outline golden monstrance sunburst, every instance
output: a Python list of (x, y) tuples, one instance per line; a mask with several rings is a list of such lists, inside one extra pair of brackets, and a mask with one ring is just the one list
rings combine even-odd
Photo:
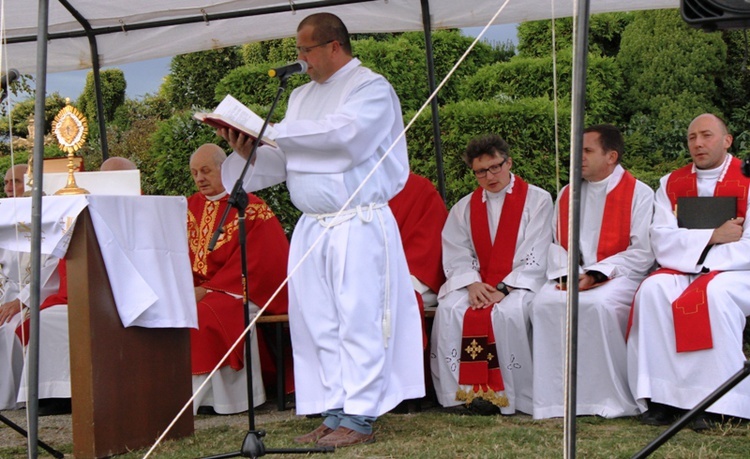
[(88, 130), (87, 119), (79, 110), (69, 104), (69, 100), (65, 99), (67, 104), (56, 116), (53, 122), (52, 127), (61, 149), (68, 154), (68, 177), (66, 186), (54, 193), (57, 195), (66, 195), (89, 194), (87, 190), (78, 187), (75, 181), (73, 172), (75, 168), (74, 161), (74, 153), (83, 146), (87, 138)]

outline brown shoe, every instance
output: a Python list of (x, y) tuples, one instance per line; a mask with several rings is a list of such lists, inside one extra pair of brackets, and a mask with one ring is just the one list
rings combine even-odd
[(293, 442), (302, 444), (307, 443), (314, 443), (335, 431), (324, 424), (322, 424), (314, 430), (304, 435), (294, 438)]
[(336, 448), (350, 446), (360, 444), (371, 443), (375, 441), (375, 437), (373, 433), (369, 434), (364, 434), (345, 427), (339, 427), (336, 430), (317, 441), (317, 446), (328, 446)]

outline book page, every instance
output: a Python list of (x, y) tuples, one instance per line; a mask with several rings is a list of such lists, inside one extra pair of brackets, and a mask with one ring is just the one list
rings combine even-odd
[[(247, 107), (230, 95), (227, 95), (217, 107), (214, 112), (209, 113), (201, 112), (194, 113), (194, 118), (215, 128), (227, 128), (242, 132), (257, 140), (259, 132), (263, 125), (264, 120)], [(276, 147), (277, 143), (273, 140), (279, 133), (270, 125), (266, 127), (262, 143)]]
[[(245, 127), (249, 130), (258, 133), (262, 127), (264, 120), (250, 109), (230, 95), (227, 95), (213, 112), (217, 114), (234, 121), (238, 124)], [(277, 134), (273, 127), (269, 125), (266, 129), (265, 135), (271, 139), (275, 138)]]

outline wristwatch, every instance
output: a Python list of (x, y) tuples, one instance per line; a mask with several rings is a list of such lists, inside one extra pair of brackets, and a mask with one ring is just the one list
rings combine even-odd
[(510, 293), (508, 285), (507, 285), (503, 282), (499, 282), (496, 287), (498, 291), (502, 293), (506, 296)]

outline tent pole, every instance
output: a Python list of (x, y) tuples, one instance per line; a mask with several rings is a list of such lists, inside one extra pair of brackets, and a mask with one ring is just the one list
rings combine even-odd
[(41, 230), (44, 142), (47, 57), (47, 37), (49, 6), (49, 0), (39, 0), (38, 6), (36, 86), (34, 124), (35, 131), (33, 151), (33, 168), (31, 254), (31, 278), (29, 308), (30, 327), (28, 351), (27, 398), (26, 405), (28, 420), (28, 458), (35, 459), (38, 455), (38, 396), (39, 336), (40, 332), (39, 321), (41, 254)]
[(89, 42), (92, 64), (96, 101), (97, 121), (99, 129), (100, 140), (102, 152), (102, 162), (108, 159), (108, 146), (106, 128), (106, 122), (104, 114), (103, 99), (101, 87), (100, 68), (100, 63), (98, 51), (98, 47), (95, 33), (89, 22), (66, 0), (58, 0), (82, 26)]
[(576, 458), (576, 406), (577, 372), (579, 268), (580, 247), (579, 246), (581, 169), (586, 82), (589, 17), (589, 0), (578, 0), (577, 9), (574, 15), (574, 62), (572, 76), (572, 95), (570, 173), (570, 187), (571, 191), (569, 229), (568, 276), (567, 288), (568, 292), (567, 305), (567, 333), (565, 375), (566, 379), (565, 386), (566, 390), (564, 428), (564, 458), (569, 459)]
[[(444, 201), (446, 200), (446, 195), (445, 178), (443, 162), (442, 145), (440, 132), (438, 95), (430, 101), (432, 118), (433, 132), (433, 140), (435, 151), (437, 172), (438, 190)], [(429, 5), (429, 0), (421, 0), (422, 16), (425, 41), (425, 45), (429, 87), (430, 95), (434, 92), (437, 86), (435, 77), (431, 30), (431, 21)]]

